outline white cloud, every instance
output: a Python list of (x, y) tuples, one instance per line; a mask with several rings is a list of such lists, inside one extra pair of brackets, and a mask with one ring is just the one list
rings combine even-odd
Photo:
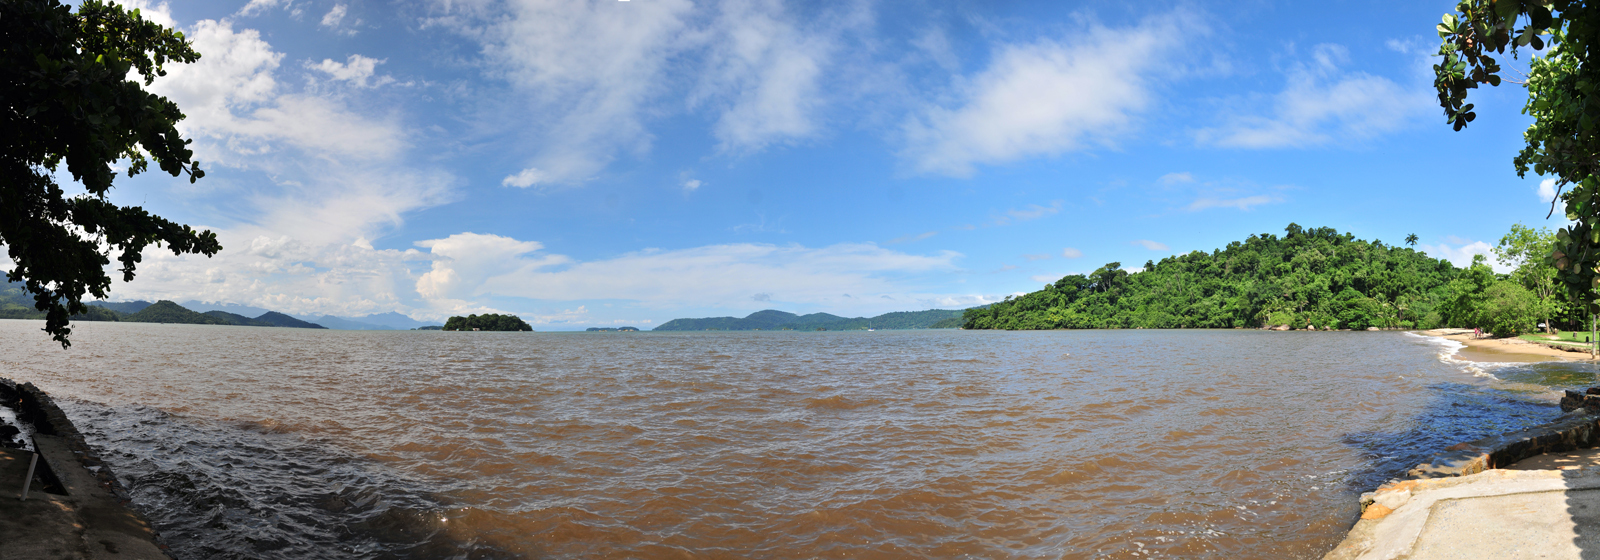
[(816, 131), (815, 115), (823, 99), (819, 87), (820, 78), (835, 48), (832, 38), (822, 34), (807, 34), (786, 14), (782, 3), (775, 0), (721, 2), (721, 13), (713, 28), (716, 37), (710, 40), (709, 68), (697, 92), (691, 99), (692, 104), (703, 98), (720, 99), (723, 110), (712, 130), (725, 150), (758, 150), (773, 142), (810, 136)]
[(321, 20), (321, 25), (325, 27), (339, 27), (347, 13), (347, 6), (343, 4), (337, 4), (325, 14)]
[[(150, 89), (176, 102), (188, 116), (179, 126), (211, 173), (197, 184), (176, 186), (197, 205), (210, 206), (215, 223), (194, 225), (216, 231), (226, 250), (212, 258), (147, 251), (134, 283), (117, 285), (115, 297), (230, 302), (294, 313), (361, 314), (393, 310), (414, 311), (416, 276), (408, 262), (435, 258), (418, 250), (378, 250), (370, 243), (399, 225), (406, 213), (450, 201), (458, 180), (444, 171), (415, 165), (406, 155), (410, 135), (391, 115), (362, 113), (358, 90), (322, 95), (309, 86), (299, 90), (275, 77), (285, 54), (275, 51), (256, 30), (238, 28), (227, 19), (200, 21), (183, 30), (205, 56), (194, 64), (167, 65), (168, 75), (157, 79)], [(347, 63), (313, 69), (337, 77), (372, 80), (370, 69), (380, 61), (356, 56)], [(269, 180), (236, 181), (240, 173), (257, 173)], [(254, 10), (273, 7), (273, 3), (261, 3)]]
[(1195, 180), (1192, 174), (1188, 172), (1175, 172), (1164, 175), (1157, 180), (1161, 185), (1171, 185), (1194, 182)]
[(1040, 283), (1051, 284), (1060, 279), (1063, 275), (1036, 275), (1030, 276), (1030, 280)]
[(1050, 206), (1041, 206), (1036, 204), (1032, 204), (1021, 210), (1014, 209), (1007, 211), (1007, 216), (1018, 221), (1029, 221), (1058, 213), (1063, 205), (1061, 200), (1052, 201)]
[(1154, 251), (1167, 251), (1171, 249), (1167, 245), (1154, 241), (1141, 239), (1130, 242), (1130, 244)]
[[(329, 59), (325, 59), (319, 63), (313, 64), (308, 61), (305, 67), (327, 74), (331, 79), (348, 82), (358, 87), (369, 87), (368, 80), (373, 77), (377, 65), (386, 62), (386, 59), (375, 59), (357, 54), (353, 54), (348, 57), (347, 62), (342, 63)], [(382, 77), (375, 86), (393, 81), (388, 77)]]
[(1548, 178), (1541, 181), (1537, 187), (1537, 195), (1541, 203), (1550, 204), (1555, 198), (1557, 194), (1555, 186), (1557, 182), (1555, 178)]
[(1061, 254), (1065, 258), (1071, 259), (1080, 258), (1084, 255), (1080, 250), (1074, 248), (1068, 247), (1063, 250)]
[(681, 51), (689, 13), (694, 6), (686, 0), (665, 0), (657, 2), (508, 2), (504, 13), (492, 15), (477, 27), (470, 25), (457, 28), (483, 43), (483, 54), (491, 66), (521, 92), (536, 122), (529, 129), (545, 131), (530, 166), (543, 171), (541, 183), (576, 184), (598, 174), (619, 152), (646, 152), (651, 140), (644, 123), (646, 107), (663, 93), (669, 81), (664, 73), (675, 54)]
[(112, 3), (118, 4), (129, 10), (134, 9), (139, 9), (142, 18), (168, 28), (175, 28), (176, 24), (167, 2), (163, 1), (158, 3), (151, 0), (112, 0)]
[(1498, 261), (1493, 254), (1493, 246), (1481, 241), (1470, 241), (1454, 236), (1447, 236), (1446, 242), (1438, 245), (1419, 245), (1419, 249), (1433, 257), (1446, 259), (1456, 266), (1464, 268), (1471, 265), (1474, 255), (1485, 255), (1488, 264), (1496, 273), (1507, 273), (1514, 269)]
[(1005, 45), (998, 50), (988, 68), (957, 83), (959, 102), (954, 108), (934, 107), (903, 125), (908, 145), (903, 154), (921, 171), (963, 177), (973, 175), (975, 164), (998, 164), (1034, 156), (1050, 156), (1110, 142), (1131, 128), (1135, 117), (1153, 102), (1147, 81), (1170, 65), (1171, 56), (1192, 34), (1205, 32), (1199, 17), (1191, 14), (1147, 20), (1134, 28), (1113, 29), (1094, 25), (1077, 39), (1061, 42), (1046, 40), (1024, 45)]
[[(860, 25), (853, 7), (807, 7), (804, 17), (779, 0), (728, 0), (697, 3), (690, 0), (659, 0), (648, 2), (569, 2), (545, 0), (518, 0), (506, 2), (439, 2), (442, 15), (427, 22), (448, 27), (480, 44), (485, 68), (512, 88), (511, 100), (484, 111), (503, 122), (505, 110), (522, 110), (523, 118), (513, 119), (530, 155), (523, 164), (542, 170), (546, 187), (577, 185), (599, 175), (616, 157), (641, 156), (652, 150), (651, 121), (682, 113), (709, 112), (720, 151), (734, 153), (756, 151), (775, 143), (813, 137), (818, 131), (821, 110), (834, 93), (822, 86), (836, 68), (841, 34)], [(486, 126), (510, 129), (497, 121)]]
[(536, 168), (527, 168), (516, 174), (505, 177), (502, 181), (502, 186), (512, 186), (522, 188), (528, 187), (545, 182), (545, 174)]
[(207, 20), (196, 23), (188, 36), (204, 56), (195, 64), (167, 66), (168, 75), (155, 81), (150, 90), (176, 101), (188, 117), (179, 127), (184, 134), (195, 139), (202, 160), (244, 167), (259, 161), (259, 155), (285, 148), (296, 148), (316, 157), (383, 159), (394, 157), (404, 146), (405, 134), (396, 123), (364, 117), (331, 98), (283, 91), (273, 75), (284, 55), (273, 50), (254, 29), (233, 30), (231, 22)]
[[(1336, 142), (1365, 139), (1405, 127), (1419, 120), (1433, 104), (1431, 90), (1424, 83), (1407, 88), (1388, 79), (1361, 72), (1343, 72), (1339, 68), (1348, 63), (1348, 51), (1340, 45), (1324, 44), (1314, 47), (1311, 62), (1297, 64), (1287, 72), (1287, 87), (1269, 100), (1250, 99), (1241, 110), (1225, 116), (1226, 123), (1217, 127), (1199, 130), (1195, 136), (1200, 143), (1225, 147), (1254, 148), (1282, 148), (1318, 146)], [(1267, 106), (1267, 111), (1256, 111), (1257, 106)]]
[(1256, 206), (1273, 203), (1282, 201), (1278, 198), (1264, 195), (1251, 196), (1231, 199), (1222, 199), (1203, 197), (1197, 199), (1187, 207), (1187, 211), (1198, 211), (1213, 208), (1234, 208), (1247, 211)]
[(1022, 257), (1029, 261), (1047, 260), (1052, 258), (1052, 256), (1048, 254), (1027, 254)]
[(272, 8), (276, 7), (285, 3), (285, 0), (251, 0), (235, 14), (239, 16), (251, 16)]
[(695, 191), (702, 186), (703, 182), (697, 179), (690, 179), (683, 182), (681, 185), (686, 193), (694, 192)]
[(422, 275), (416, 282), (416, 290), (424, 299), (450, 299), (465, 300), (477, 294), (477, 290), (490, 278), (514, 272), (524, 267), (542, 268), (571, 262), (565, 256), (553, 255), (524, 259), (520, 257), (539, 251), (544, 246), (537, 242), (526, 242), (495, 235), (466, 232), (443, 239), (420, 241), (416, 245), (430, 250), (435, 259), (429, 272)]

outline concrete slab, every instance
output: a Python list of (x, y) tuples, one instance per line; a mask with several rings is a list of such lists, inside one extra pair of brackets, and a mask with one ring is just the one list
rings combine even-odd
[(1406, 481), (1381, 488), (1348, 538), (1324, 558), (1328, 560), (1425, 560), (1467, 558), (1508, 558), (1591, 559), (1600, 557), (1600, 466), (1568, 470), (1518, 470), (1494, 469), (1463, 477)]
[(1514, 470), (1572, 470), (1592, 466), (1600, 466), (1600, 448), (1591, 448), (1565, 452), (1549, 453), (1524, 459), (1504, 468)]
[(0, 448), (0, 560), (112, 560), (170, 560), (169, 556), (154, 543), (154, 535), (147, 523), (120, 504), (105, 485), (88, 471), (63, 439), (56, 436), (36, 434), (33, 439), (41, 454), (27, 500), (20, 499), (32, 452)]

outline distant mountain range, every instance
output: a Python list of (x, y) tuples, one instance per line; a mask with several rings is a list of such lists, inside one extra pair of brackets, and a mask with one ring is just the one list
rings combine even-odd
[(960, 328), (963, 310), (935, 310), (915, 312), (895, 312), (869, 318), (847, 318), (825, 313), (801, 315), (775, 310), (758, 311), (744, 318), (726, 317), (673, 319), (651, 330), (656, 331), (690, 331), (713, 330), (745, 331), (752, 330), (800, 330), (813, 331), (864, 330), (868, 328), (881, 329), (907, 329)]
[[(360, 317), (348, 317), (304, 315), (295, 316), (261, 308), (231, 304), (218, 304), (189, 300), (180, 304), (169, 301), (153, 303), (146, 301), (129, 301), (119, 302), (97, 301), (86, 302), (91, 308), (89, 313), (72, 317), (76, 321), (114, 321), (290, 327), (297, 328), (322, 328), (338, 330), (407, 330), (431, 325), (395, 312), (372, 314)], [(15, 319), (42, 319), (44, 314), (33, 308), (33, 300), (21, 283), (6, 282), (0, 277), (0, 318)]]

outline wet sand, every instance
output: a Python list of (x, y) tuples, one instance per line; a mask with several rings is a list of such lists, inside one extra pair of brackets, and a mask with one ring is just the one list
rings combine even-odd
[(1434, 329), (1420, 332), (1425, 335), (1436, 336), (1463, 343), (1467, 346), (1456, 355), (1462, 360), (1479, 362), (1518, 363), (1556, 361), (1584, 361), (1588, 359), (1588, 353), (1564, 351), (1517, 338), (1475, 338), (1471, 329)]

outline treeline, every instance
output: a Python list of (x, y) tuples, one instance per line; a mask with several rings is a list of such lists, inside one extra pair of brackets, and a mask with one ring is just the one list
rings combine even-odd
[(1282, 237), (1270, 234), (1254, 235), (1209, 253), (1197, 251), (1148, 263), (1134, 274), (1111, 262), (1088, 275), (1069, 275), (1037, 291), (963, 313), (964, 329), (1207, 328), (1248, 328), (1263, 327), (1328, 329), (1482, 327), (1503, 336), (1530, 331), (1540, 319), (1565, 317), (1555, 296), (1538, 292), (1537, 275), (1528, 270), (1543, 267), (1539, 242), (1550, 240), (1549, 232), (1516, 225), (1495, 253), (1519, 266), (1516, 273), (1504, 275), (1493, 273), (1481, 254), (1466, 270), (1413, 249), (1360, 240), (1330, 228), (1306, 229), (1291, 223)]
[(746, 317), (681, 318), (672, 320), (655, 327), (652, 331), (691, 331), (714, 330), (738, 331), (757, 330), (790, 330), (823, 331), (885, 329), (957, 328), (961, 326), (962, 310), (934, 310), (912, 312), (893, 312), (869, 318), (848, 318), (826, 313), (816, 313), (801, 315), (775, 310), (764, 310), (753, 313)]
[(474, 314), (465, 317), (457, 316), (450, 317), (441, 330), (449, 331), (533, 331), (530, 325), (515, 315), (488, 314), (478, 315)]

